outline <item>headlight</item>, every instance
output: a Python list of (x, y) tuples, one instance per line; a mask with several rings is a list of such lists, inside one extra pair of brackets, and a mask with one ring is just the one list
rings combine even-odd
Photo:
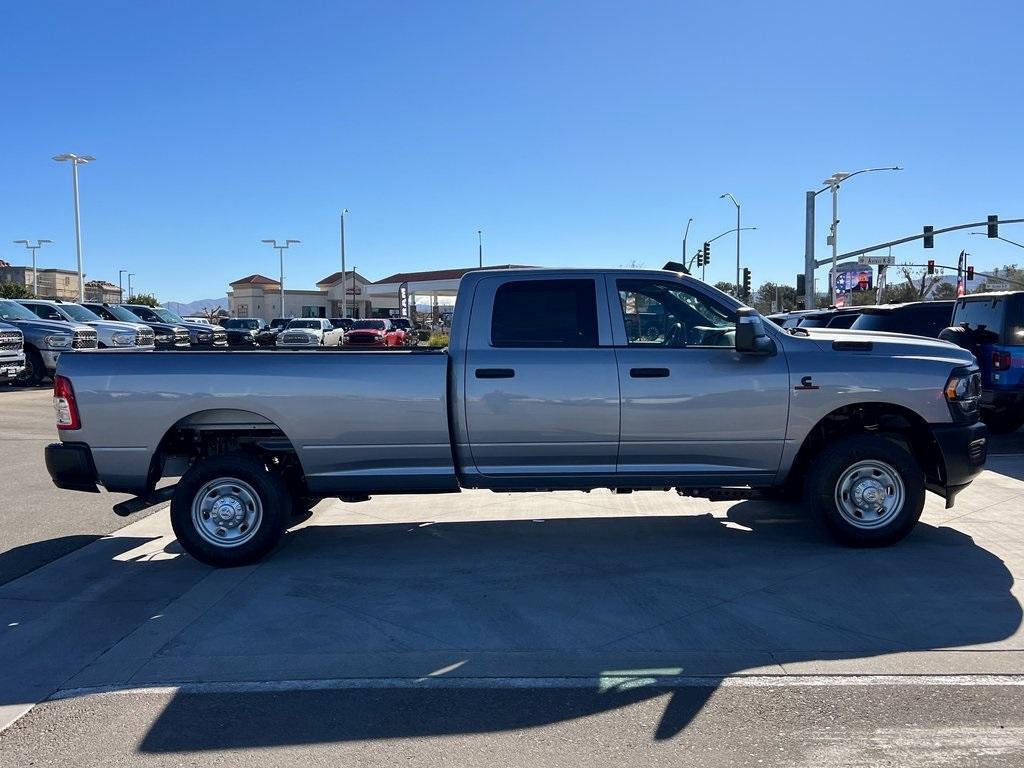
[(46, 347), (53, 348), (67, 348), (71, 346), (72, 340), (72, 336), (64, 334), (57, 334), (53, 335), (44, 336), (44, 343)]
[(136, 346), (137, 336), (134, 332), (119, 332), (112, 335), (112, 343), (116, 346)]
[(980, 398), (982, 386), (981, 373), (974, 367), (956, 368), (951, 374), (944, 388), (944, 395), (954, 420), (959, 422), (972, 421), (978, 419)]

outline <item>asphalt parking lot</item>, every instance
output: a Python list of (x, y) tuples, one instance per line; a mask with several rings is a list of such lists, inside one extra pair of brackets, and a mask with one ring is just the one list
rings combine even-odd
[(53, 438), (48, 392), (0, 392), (0, 461), (13, 468), (1, 517), (0, 572), (10, 574), (0, 591), (0, 726), (0, 764), (156, 765), (251, 764), (256, 749), (276, 765), (508, 764), (619, 765), (628, 760), (666, 766), (690, 759), (709, 765), (1017, 765), (1024, 763), (1024, 635), (1018, 575), (1024, 574), (1024, 461), (1015, 436), (995, 443), (988, 470), (949, 509), (930, 495), (921, 525), (901, 546), (876, 550), (842, 549), (795, 508), (767, 502), (710, 502), (663, 493), (463, 494), (451, 496), (382, 497), (357, 505), (325, 500), (291, 532), (275, 555), (255, 567), (213, 571), (180, 553), (163, 512), (124, 521), (109, 512), (113, 497), (60, 492), (48, 485), (40, 447)]

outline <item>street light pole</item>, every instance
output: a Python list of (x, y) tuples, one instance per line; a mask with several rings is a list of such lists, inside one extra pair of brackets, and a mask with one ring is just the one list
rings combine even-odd
[(79, 302), (84, 301), (84, 280), (81, 235), (78, 181), (78, 166), (94, 161), (94, 157), (87, 155), (77, 155), (69, 153), (53, 156), (53, 160), (60, 162), (71, 161), (72, 171), (76, 243), (77, 263), (79, 283)]
[(726, 193), (720, 196), (720, 199), (729, 198), (734, 204), (736, 208), (736, 278), (734, 294), (738, 299), (740, 295), (740, 248), (741, 214), (740, 204), (731, 193)]
[(38, 284), (37, 269), (36, 252), (41, 248), (43, 244), (48, 244), (54, 241), (46, 239), (37, 239), (35, 246), (31, 245), (31, 241), (27, 240), (18, 240), (12, 241), (16, 244), (22, 244), (31, 251), (33, 278), (33, 297), (38, 298)]
[(482, 230), (478, 230), (478, 258), (479, 268), (483, 269), (482, 268), (482, 261), (483, 263), (482, 254)]
[(119, 300), (122, 301), (124, 300), (122, 277), (128, 270), (121, 269), (119, 272)]
[[(816, 195), (829, 189), (832, 194), (832, 219), (830, 239), (832, 250), (832, 266), (830, 272), (830, 304), (834, 304), (836, 296), (835, 285), (838, 248), (838, 197), (839, 187), (841, 183), (855, 176), (870, 172), (889, 171), (900, 171), (904, 169), (900, 166), (861, 169), (853, 173), (837, 172), (823, 182), (826, 186), (814, 194)], [(813, 258), (813, 250), (810, 258)]]
[(129, 299), (133, 298), (132, 283), (132, 279), (135, 275), (135, 273), (128, 273), (128, 289)]
[(348, 317), (347, 286), (346, 263), (345, 236), (345, 220), (348, 209), (346, 208), (342, 210), (340, 218), (340, 244), (342, 272), (342, 317)]
[(688, 235), (688, 231), (693, 220), (693, 217), (689, 218), (684, 232), (683, 241), (683, 263), (685, 263), (688, 257), (687, 242)]
[(283, 252), (292, 245), (302, 242), (296, 239), (286, 239), (283, 245), (279, 245), (275, 239), (263, 239), (262, 242), (270, 244), (272, 248), (276, 249), (279, 253), (280, 271), (280, 301), (281, 317), (285, 317), (284, 306), (285, 296), (283, 262)]

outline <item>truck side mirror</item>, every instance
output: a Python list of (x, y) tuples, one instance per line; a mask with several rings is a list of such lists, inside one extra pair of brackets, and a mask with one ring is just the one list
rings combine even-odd
[(737, 311), (737, 321), (735, 339), (735, 347), (738, 352), (754, 355), (770, 355), (775, 353), (776, 349), (774, 341), (767, 334), (764, 327), (763, 320), (756, 310), (744, 306)]

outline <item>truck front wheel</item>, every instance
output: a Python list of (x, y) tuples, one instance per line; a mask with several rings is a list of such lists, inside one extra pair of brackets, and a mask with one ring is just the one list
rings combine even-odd
[(283, 536), (289, 521), (292, 506), (285, 481), (278, 475), (269, 471), (264, 463), (255, 457), (240, 454), (212, 457), (200, 460), (181, 478), (172, 497), (170, 515), (174, 533), (185, 551), (200, 561), (213, 566), (226, 567), (250, 564), (260, 560), (276, 546)]
[(883, 546), (895, 543), (907, 535), (917, 522), (923, 510), (925, 491), (925, 477), (914, 458), (899, 444), (882, 436), (856, 435), (841, 438), (823, 448), (817, 459), (809, 468), (805, 483), (805, 498), (812, 511), (821, 515), (834, 535), (843, 543), (852, 546)]

